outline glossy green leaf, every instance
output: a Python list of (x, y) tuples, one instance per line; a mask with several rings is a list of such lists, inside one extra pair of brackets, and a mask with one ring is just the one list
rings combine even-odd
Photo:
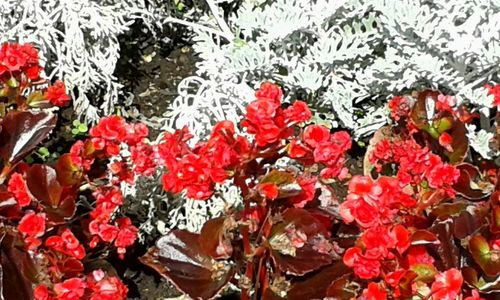
[(477, 235), (470, 239), (469, 244), (469, 249), (473, 257), (476, 262), (483, 270), (488, 276), (496, 276), (500, 275), (500, 250), (491, 249), (487, 240), (483, 236)]

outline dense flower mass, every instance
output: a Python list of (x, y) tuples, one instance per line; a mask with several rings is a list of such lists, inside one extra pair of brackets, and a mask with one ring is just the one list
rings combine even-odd
[(7, 73), (25, 72), (29, 79), (35, 80), (39, 77), (39, 73), (40, 69), (39, 64), (39, 59), (37, 50), (30, 44), (16, 44), (4, 43), (0, 49), (0, 77)]
[(383, 140), (377, 143), (374, 150), (369, 157), (371, 163), (375, 165), (380, 172), (384, 164), (389, 164), (393, 163), (397, 165), (397, 177), (400, 183), (404, 185), (406, 184), (419, 185), (425, 181), (431, 188), (442, 189), (450, 195), (455, 194), (451, 186), (458, 180), (459, 172), (454, 166), (443, 162), (439, 156), (432, 153), (427, 147), (422, 147), (412, 139), (402, 141), (400, 140), (393, 141)]
[(403, 189), (404, 185), (400, 181), (395, 178), (389, 177), (382, 177), (375, 181), (368, 177), (364, 176), (355, 176), (349, 183), (349, 193), (346, 199), (340, 206), (339, 210), (343, 220), (347, 223), (355, 221), (361, 228), (368, 228), (379, 225), (393, 224), (394, 218), (401, 210), (410, 209), (415, 206), (416, 200)]
[[(229, 282), (240, 282), (241, 299), (413, 299), (481, 300), (483, 296), (498, 292), (497, 278), (500, 274), (500, 199), (498, 166), (485, 160), (476, 166), (468, 162), (476, 153), (469, 153), (464, 122), (469, 118), (465, 107), (457, 107), (456, 98), (433, 91), (421, 92), (416, 98), (395, 96), (388, 103), (394, 122), (376, 132), (363, 158), (352, 148), (352, 140), (347, 132), (311, 123), (311, 112), (304, 101), (282, 104), (283, 93), (280, 86), (264, 82), (248, 106), (239, 127), (228, 121), (217, 122), (207, 139), (195, 144), (187, 127), (164, 133), (158, 142), (148, 141), (148, 127), (141, 123), (134, 124), (117, 115), (104, 117), (90, 130), (87, 138), (74, 143), (69, 152), (51, 162), (28, 164), (23, 158), (48, 136), (57, 123), (51, 107), (65, 105), (69, 99), (61, 82), (33, 95), (9, 97), (28, 90), (17, 85), (29, 86), (38, 58), (35, 50), (27, 46), (9, 44), (0, 50), (0, 78), (4, 84), (6, 114), (2, 122), (0, 153), (4, 165), (0, 177), (0, 215), (2, 222), (0, 243), (2, 279), (0, 293), (5, 282), (15, 285), (37, 300), (125, 300), (129, 289), (118, 277), (126, 267), (113, 268), (116, 261), (128, 261), (136, 251), (130, 251), (139, 236), (138, 221), (133, 218), (134, 200), (121, 193), (144, 176), (155, 176), (161, 172), (161, 183), (166, 191), (198, 200), (208, 200), (219, 192), (220, 185), (229, 183), (237, 187), (243, 203), (225, 207), (225, 214), (206, 221), (199, 234), (178, 229), (170, 231), (140, 259), (193, 299), (214, 299)], [(356, 161), (364, 161), (363, 171), (356, 170)], [(490, 95), (499, 96), (496, 87), (489, 87)]]

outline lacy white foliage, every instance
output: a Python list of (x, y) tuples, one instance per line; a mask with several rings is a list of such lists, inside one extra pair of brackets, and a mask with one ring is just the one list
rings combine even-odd
[[(111, 113), (118, 98), (118, 94), (121, 86), (113, 75), (119, 55), (118, 35), (128, 30), (130, 25), (138, 18), (144, 19), (148, 25), (153, 26), (154, 18), (154, 13), (146, 9), (144, 0), (1, 0), (0, 5), (0, 41), (17, 41), (23, 43), (30, 42), (40, 49), (42, 63), (50, 71), (49, 78), (58, 78), (63, 80), (71, 92), (76, 112), (94, 122), (101, 113), (105, 115)], [(98, 91), (104, 91), (101, 105), (96, 108), (96, 96)]]
[(467, 128), (468, 131), (467, 136), (468, 137), (470, 146), (476, 151), (483, 157), (487, 159), (490, 159), (498, 155), (498, 151), (494, 151), (490, 146), (491, 141), (494, 137), (494, 134), (483, 129), (476, 131), (476, 125), (468, 125)]
[[(228, 22), (235, 36), (231, 41), (198, 30), (194, 48), (200, 58), (197, 80), (204, 77), (203, 92), (191, 91), (187, 94), (181, 94), (172, 110), (170, 125), (189, 124), (195, 133), (200, 133), (210, 124), (219, 119), (207, 118), (198, 115), (197, 119), (210, 123), (196, 124), (180, 116), (196, 103), (208, 108), (213, 105), (205, 103), (214, 101), (216, 107), (236, 116), (235, 111), (229, 103), (236, 103), (239, 108), (249, 100), (239, 97), (236, 92), (241, 87), (257, 87), (262, 81), (273, 80), (282, 83), (293, 90), (301, 88), (306, 89), (323, 108), (330, 108), (343, 126), (354, 130), (358, 137), (368, 133), (384, 123), (379, 114), (364, 113), (364, 119), (355, 119), (356, 110), (368, 110), (362, 100), (378, 98), (385, 101), (395, 94), (424, 87), (437, 88), (446, 93), (456, 94), (459, 100), (485, 104), (486, 100), (480, 96), (484, 83), (497, 78), (500, 65), (500, 2), (477, 0), (442, 0), (438, 1), (410, 0), (397, 1), (387, 0), (321, 0), (311, 1), (289, 0), (264, 1), (246, 0)], [(219, 24), (212, 18), (204, 22), (213, 29)], [(224, 103), (224, 108), (220, 108), (217, 103)]]

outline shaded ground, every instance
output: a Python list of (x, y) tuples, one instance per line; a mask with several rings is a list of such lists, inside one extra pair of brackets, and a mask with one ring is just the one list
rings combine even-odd
[[(169, 38), (162, 41), (153, 38), (151, 34), (143, 33), (144, 26), (140, 23), (135, 25), (130, 32), (120, 38), (121, 49), (120, 59), (115, 74), (124, 85), (123, 92), (133, 98), (131, 106), (127, 105), (125, 99), (122, 105), (127, 111), (138, 112), (146, 118), (160, 117), (166, 112), (169, 103), (173, 101), (177, 95), (177, 86), (182, 79), (194, 74), (195, 60), (192, 49), (185, 41), (187, 40), (181, 29), (171, 28), (162, 34)], [(129, 287), (128, 299), (157, 300), (181, 295), (173, 286), (164, 279), (132, 257), (141, 257), (151, 245), (138, 245), (125, 264), (121, 263), (123, 269), (118, 271), (123, 274), (124, 281)], [(114, 265), (121, 266), (119, 261)], [(155, 240), (160, 236), (151, 238)]]

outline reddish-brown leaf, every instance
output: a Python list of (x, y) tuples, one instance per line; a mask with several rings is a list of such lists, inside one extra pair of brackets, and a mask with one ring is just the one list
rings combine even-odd
[(288, 292), (286, 299), (291, 300), (318, 299), (322, 299), (327, 296), (328, 291), (333, 282), (337, 279), (347, 274), (351, 273), (351, 269), (344, 265), (340, 260), (328, 266), (323, 268), (317, 272), (302, 277), (292, 282), (290, 290)]
[(81, 169), (73, 163), (71, 159), (71, 155), (67, 153), (62, 155), (57, 161), (55, 167), (57, 174), (57, 178), (60, 183), (64, 186), (71, 186), (79, 184), (83, 178), (83, 173)]
[(22, 299), (31, 300), (32, 298), (32, 285), (35, 281), (37, 272), (35, 265), (28, 252), (21, 249), (15, 243), (16, 238), (10, 233), (4, 232), (0, 237), (0, 299), (11, 300), (17, 299), (24, 300)]
[(27, 177), (27, 185), (30, 191), (36, 199), (40, 201), (45, 207), (45, 211), (50, 221), (57, 222), (62, 222), (65, 218), (69, 218), (74, 215), (76, 208), (75, 197), (77, 196), (70, 190), (65, 191), (58, 181), (56, 170), (46, 165), (35, 164), (28, 170)]
[(438, 245), (432, 245), (431, 247), (435, 249), (440, 258), (444, 268), (447, 269), (454, 268), (458, 267), (461, 258), (459, 250), (455, 243), (453, 233), (453, 220), (452, 218), (444, 220), (436, 220), (433, 224), (429, 230), (436, 235), (440, 242)]
[(283, 272), (289, 275), (303, 276), (305, 274), (319, 269), (332, 263), (333, 260), (331, 255), (318, 252), (318, 250), (314, 249), (312, 245), (307, 244), (303, 246), (295, 249), (295, 255), (288, 255), (276, 250), (272, 250), (271, 255), (272, 258), (277, 267)]
[(470, 200), (478, 200), (483, 199), (489, 196), (492, 192), (494, 187), (482, 178), (480, 171), (477, 167), (468, 163), (463, 163), (456, 166), (456, 167), (460, 172), (460, 176), (457, 182), (453, 185), (453, 189), (460, 195)]
[(425, 230), (417, 230), (412, 234), (411, 239), (411, 244), (414, 245), (421, 245), (440, 244), (439, 240), (435, 234), (429, 231)]
[(496, 276), (500, 275), (500, 250), (491, 249), (487, 240), (483, 236), (477, 235), (470, 239), (469, 244), (469, 249), (474, 259), (478, 265), (482, 268), (486, 275), (491, 276)]
[(50, 113), (43, 112), (21, 111), (10, 111), (4, 118), (2, 122), (2, 129), (0, 133), (0, 157), (2, 157), (5, 162), (12, 164), (18, 161), (28, 154), (47, 137), (50, 132), (56, 125), (56, 116)]
[(56, 171), (52, 168), (46, 165), (38, 164), (34, 164), (29, 168), (27, 175), (27, 184), (30, 191), (33, 196), (38, 200), (44, 204), (54, 208), (59, 206), (63, 189), (58, 180)]
[(230, 217), (219, 217), (212, 219), (208, 220), (203, 226), (200, 233), (199, 240), (200, 245), (203, 251), (210, 256), (215, 259), (226, 259), (232, 256), (233, 249), (231, 241), (228, 237), (229, 231), (233, 229), (236, 225), (235, 221)]
[(158, 240), (157, 246), (150, 248), (146, 255), (140, 258), (140, 261), (156, 270), (159, 274), (171, 281), (177, 289), (195, 299), (215, 299), (219, 293), (228, 283), (233, 276), (234, 272), (233, 268), (229, 265), (223, 262), (218, 262), (214, 260), (201, 249), (199, 242), (199, 234), (195, 234), (184, 230), (175, 230), (164, 236)]

